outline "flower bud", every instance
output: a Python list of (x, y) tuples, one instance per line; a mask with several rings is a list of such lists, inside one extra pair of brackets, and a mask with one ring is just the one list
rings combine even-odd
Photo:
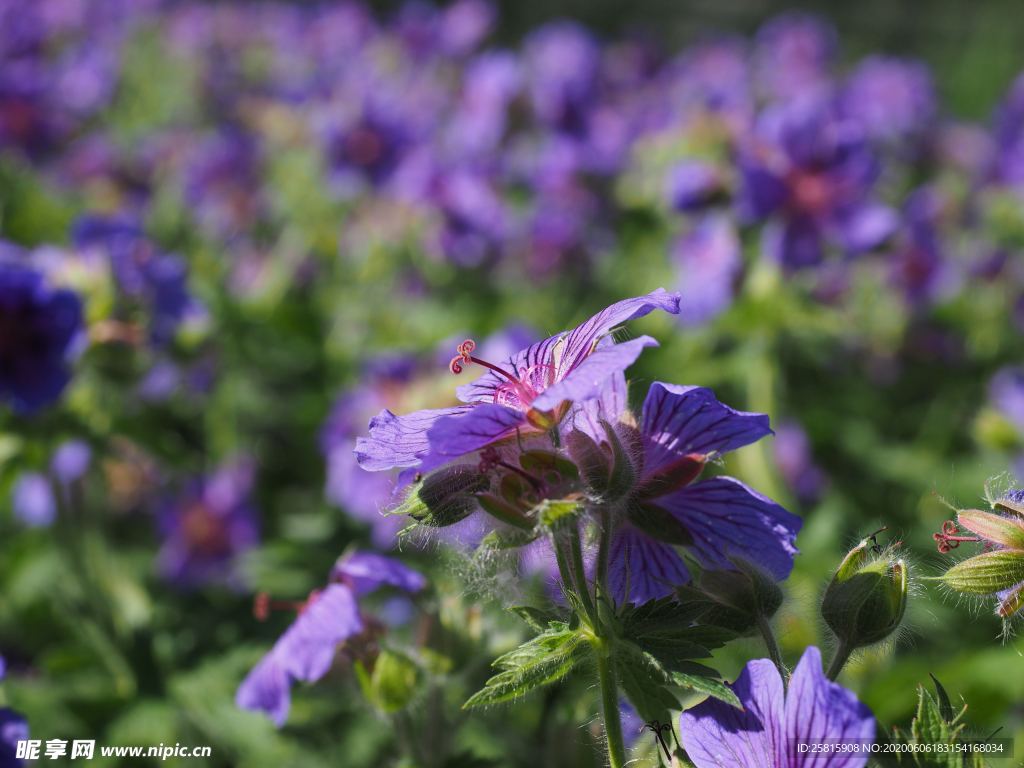
[(909, 577), (907, 565), (903, 560), (894, 558), (894, 550), (899, 543), (872, 558), (868, 557), (877, 547), (872, 536), (866, 538), (846, 556), (826, 590), (821, 607), (821, 613), (827, 624), (846, 648), (852, 649), (879, 642), (890, 636), (896, 629), (904, 617), (908, 597)]
[(681, 602), (704, 602), (709, 605), (696, 622), (727, 628), (742, 634), (750, 634), (761, 622), (769, 620), (780, 608), (784, 599), (782, 589), (771, 574), (740, 558), (733, 557), (729, 560), (738, 570), (705, 569), (700, 573), (700, 590), (681, 586), (677, 591)]
[(429, 475), (411, 490), (405, 501), (397, 508), (390, 510), (388, 514), (405, 514), (422, 524), (434, 527), (444, 527), (452, 525), (468, 517), (478, 506), (473, 494), (487, 491), (490, 486), (490, 478), (480, 474), (476, 466), (465, 464), (441, 469)]

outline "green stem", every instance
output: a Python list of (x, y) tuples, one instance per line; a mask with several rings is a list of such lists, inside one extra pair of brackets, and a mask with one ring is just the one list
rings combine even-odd
[(581, 539), (578, 525), (574, 524), (569, 534), (570, 546), (578, 591), (595, 631), (598, 636), (602, 634), (598, 615), (591, 596), (582, 555)]
[(835, 681), (838, 677), (854, 649), (841, 642), (832, 660), (826, 673), (826, 677), (831, 681)]
[(563, 548), (564, 541), (560, 536), (556, 535), (552, 543), (555, 554), (561, 580), (566, 590), (573, 590), (575, 586), (571, 570)]
[(617, 688), (612, 660), (603, 655), (605, 648), (603, 642), (601, 647), (595, 647), (597, 659), (602, 701), (602, 707), (610, 768), (624, 768), (626, 761), (625, 745), (622, 730)]
[(779, 647), (767, 617), (759, 613), (758, 615), (757, 624), (759, 631), (767, 647), (768, 653), (770, 658), (776, 666), (786, 687), (788, 687), (789, 674), (783, 664)]

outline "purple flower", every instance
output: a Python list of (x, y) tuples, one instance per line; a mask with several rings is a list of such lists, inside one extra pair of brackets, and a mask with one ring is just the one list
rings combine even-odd
[(261, 207), (260, 158), (253, 141), (243, 134), (235, 131), (224, 131), (197, 142), (188, 159), (184, 173), (184, 195), (190, 209), (195, 211), (199, 222), (216, 236), (229, 237), (251, 226), (259, 215)]
[(67, 290), (52, 290), (46, 285), (42, 274), (16, 265), (0, 263), (0, 400), (7, 401), (16, 413), (30, 413), (54, 402), (70, 380), (69, 359), (73, 356), (82, 326), (82, 305), (76, 294)]
[[(365, 380), (339, 396), (324, 426), (321, 437), (321, 445), (327, 461), (327, 477), (325, 492), (327, 499), (357, 518), (372, 525), (372, 539), (375, 546), (384, 549), (394, 546), (398, 532), (409, 523), (401, 516), (383, 515), (381, 510), (395, 488), (397, 472), (366, 472), (359, 467), (354, 451), (357, 436), (371, 417), (382, 408), (395, 408), (423, 389), (423, 366), (421, 361), (410, 355), (393, 354), (370, 360), (365, 364)], [(481, 355), (502, 360), (537, 339), (537, 334), (523, 326), (514, 326), (508, 330), (488, 337), (481, 345)]]
[(573, 22), (563, 21), (549, 24), (530, 34), (524, 45), (524, 60), (528, 75), (529, 90), (534, 110), (539, 120), (553, 129), (574, 136), (583, 136), (587, 133), (589, 112), (597, 95), (597, 78), (600, 61), (600, 51), (595, 41), (584, 28)]
[(171, 341), (178, 327), (195, 305), (187, 289), (188, 271), (185, 263), (179, 256), (158, 253), (139, 227), (126, 220), (113, 217), (83, 217), (73, 225), (72, 239), (76, 247), (83, 250), (96, 249), (107, 256), (120, 288), (126, 295), (145, 301), (149, 311), (150, 338), (155, 345), (163, 345)]
[(237, 557), (258, 543), (258, 518), (249, 501), (253, 478), (253, 468), (250, 461), (239, 459), (224, 465), (204, 481), (196, 483), (174, 502), (163, 506), (159, 511), (157, 520), (164, 542), (157, 556), (157, 568), (163, 577), (184, 587), (193, 587), (211, 583), (226, 583), (231, 586), (238, 586), (239, 577), (235, 569)]
[(1024, 435), (1024, 368), (1016, 367), (1006, 367), (997, 372), (989, 384), (989, 399), (997, 410)]
[(242, 709), (265, 712), (280, 729), (286, 721), (290, 707), (290, 688), (294, 681), (315, 682), (324, 676), (332, 666), (339, 644), (367, 630), (377, 632), (376, 622), (363, 616), (359, 609), (357, 598), (383, 585), (394, 586), (407, 592), (416, 592), (426, 587), (426, 578), (396, 560), (372, 553), (355, 552), (339, 561), (331, 572), (331, 583), (321, 591), (315, 591), (299, 609), (298, 618), (278, 640), (270, 652), (253, 668), (240, 685), (236, 694), (236, 705)]
[(824, 472), (813, 462), (810, 443), (806, 433), (798, 423), (790, 421), (778, 424), (772, 447), (776, 465), (780, 473), (797, 498), (806, 503), (813, 503), (819, 498), (825, 482)]
[(696, 228), (679, 239), (673, 247), (673, 257), (679, 269), (680, 305), (679, 319), (683, 325), (696, 325), (712, 319), (731, 305), (735, 291), (735, 285), (743, 266), (740, 241), (733, 224), (727, 217), (711, 215), (700, 222)]
[(50, 466), (53, 476), (62, 483), (66, 485), (75, 481), (84, 476), (88, 469), (91, 460), (92, 450), (84, 440), (72, 439), (61, 444), (54, 452), (51, 457)]
[(887, 142), (908, 139), (920, 135), (935, 117), (937, 100), (930, 72), (924, 63), (883, 56), (870, 56), (863, 61), (852, 74), (841, 95), (841, 108), (844, 115), (858, 122), (870, 139)]
[(941, 232), (939, 226), (945, 206), (945, 198), (940, 190), (932, 186), (925, 186), (916, 190), (909, 195), (904, 208), (904, 229), (891, 263), (893, 271), (893, 282), (902, 289), (910, 302), (918, 303), (934, 296), (937, 292), (945, 272), (944, 267)]
[(0, 711), (0, 768), (17, 768), (24, 765), (24, 761), (17, 758), (17, 747), (19, 741), (28, 741), (30, 732), (27, 721), (23, 715), (7, 707), (2, 707)]
[(514, 55), (506, 51), (486, 52), (469, 62), (464, 69), (462, 92), (457, 109), (447, 129), (446, 143), (449, 147), (448, 151), (455, 157), (485, 158), (498, 148), (506, 132), (509, 105), (519, 90), (521, 78), (519, 65)]
[(776, 666), (768, 659), (750, 661), (731, 688), (743, 704), (742, 710), (712, 698), (681, 714), (679, 726), (682, 746), (697, 768), (790, 768), (797, 765), (813, 765), (817, 768), (863, 768), (869, 759), (866, 753), (840, 752), (808, 758), (797, 751), (799, 743), (816, 743), (828, 739), (851, 739), (869, 746), (874, 743), (876, 724), (870, 709), (851, 692), (823, 675), (820, 651), (811, 645), (806, 650), (791, 678), (787, 692)]
[(789, 100), (800, 97), (819, 95), (831, 86), (830, 71), (837, 55), (838, 37), (834, 27), (817, 17), (802, 12), (788, 12), (766, 22), (756, 34), (754, 57), (756, 78), (764, 95), (771, 99)]
[(13, 485), (11, 503), (14, 516), (30, 527), (48, 527), (54, 522), (57, 510), (57, 504), (52, 485), (45, 475), (35, 472), (25, 472), (20, 475)]
[(771, 433), (767, 415), (736, 411), (718, 402), (709, 388), (653, 383), (642, 411), (640, 437), (643, 447), (641, 480), (635, 497), (646, 531), (640, 529), (635, 518), (627, 518), (613, 537), (609, 566), (609, 586), (617, 599), (638, 604), (673, 593), (672, 585), (688, 582), (690, 574), (672, 544), (686, 545), (704, 566), (731, 569), (730, 557), (741, 557), (763, 567), (780, 580), (789, 576), (797, 550), (794, 545), (802, 520), (732, 477), (719, 476), (693, 483), (709, 459), (755, 442)]
[(837, 118), (831, 104), (818, 100), (802, 100), (772, 107), (761, 115), (753, 142), (742, 154), (739, 165), (743, 181), (739, 203), (740, 213), (750, 221), (772, 216), (776, 218), (766, 232), (766, 250), (790, 270), (816, 265), (823, 259), (826, 242), (834, 245), (853, 256), (875, 248), (896, 231), (899, 221), (896, 211), (876, 201), (871, 193), (880, 168), (865, 140), (863, 130), (854, 122)]
[[(400, 417), (386, 410), (370, 421), (370, 437), (358, 439), (356, 453), (360, 467), (371, 471), (407, 467), (400, 477), (404, 485), (417, 473), (429, 472), (457, 458), (482, 449), (496, 441), (523, 432), (545, 431), (567, 420), (570, 404), (599, 399), (605, 392), (605, 385), (635, 361), (645, 347), (658, 345), (652, 337), (644, 336), (616, 344), (610, 334), (619, 325), (659, 309), (678, 314), (679, 296), (660, 289), (648, 295), (618, 302), (571, 331), (548, 338), (512, 356), (500, 367), (473, 357), (473, 342), (462, 344), (450, 367), (455, 374), (472, 361), (491, 369), (475, 382), (457, 388), (458, 398), (468, 405), (428, 411), (419, 411)], [(620, 413), (608, 413), (605, 419), (615, 421)]]
[(1014, 82), (996, 113), (994, 130), (997, 150), (995, 160), (994, 176), (998, 181), (1013, 186), (1024, 186), (1024, 72)]
[(722, 175), (713, 163), (699, 160), (688, 160), (677, 163), (669, 169), (666, 181), (666, 197), (673, 208), (680, 211), (691, 212), (702, 210), (722, 194), (724, 183)]

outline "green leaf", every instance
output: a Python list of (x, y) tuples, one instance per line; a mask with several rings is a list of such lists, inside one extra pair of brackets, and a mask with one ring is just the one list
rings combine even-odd
[(929, 674), (935, 686), (938, 700), (940, 714), (943, 720), (948, 723), (952, 722), (954, 718), (954, 712), (949, 698), (944, 688), (934, 675)]
[(568, 624), (561, 622), (551, 622), (547, 630), (530, 641), (497, 659), (492, 666), (504, 670), (488, 681), (484, 688), (475, 694), (463, 705), (464, 709), (503, 702), (517, 698), (542, 685), (562, 679), (590, 650), (590, 645), (583, 634), (570, 628)]
[(643, 662), (634, 655), (627, 653), (619, 653), (614, 657), (614, 670), (623, 692), (644, 721), (658, 720), (662, 722), (670, 722), (671, 712), (679, 708), (678, 698), (665, 685), (666, 678), (659, 669)]
[(723, 682), (704, 675), (696, 674), (687, 674), (682, 672), (672, 671), (671, 676), (677, 686), (711, 696), (736, 707), (742, 709), (742, 704), (733, 691)]
[(693, 620), (703, 614), (706, 604), (701, 603), (679, 603), (670, 596), (646, 602), (638, 607), (628, 603), (620, 613), (621, 639), (655, 658), (658, 664), (670, 670), (694, 671), (694, 666), (687, 666), (690, 660), (709, 657), (711, 650), (722, 646), (739, 635), (728, 629), (706, 625), (692, 625)]
[(542, 633), (546, 631), (550, 623), (557, 622), (563, 618), (562, 613), (556, 611), (543, 609), (532, 606), (512, 606), (507, 609), (521, 618), (534, 629), (538, 632)]

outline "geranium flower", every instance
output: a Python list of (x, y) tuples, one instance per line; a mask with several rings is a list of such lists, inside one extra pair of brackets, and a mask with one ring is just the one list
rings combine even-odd
[[(618, 302), (569, 332), (550, 337), (510, 357), (501, 367), (472, 356), (474, 342), (465, 342), (449, 366), (457, 375), (467, 363), (475, 363), (491, 369), (473, 383), (457, 388), (457, 395), (466, 405), (396, 416), (386, 409), (370, 421), (370, 437), (357, 440), (356, 455), (361, 468), (374, 471), (406, 466), (400, 477), (400, 485), (406, 484), (418, 473), (427, 473), (461, 456), (478, 451), (503, 438), (520, 433), (543, 432), (573, 420), (566, 420), (570, 404), (599, 399), (607, 390), (607, 384), (636, 360), (643, 348), (658, 345), (649, 335), (616, 344), (610, 334), (618, 325), (659, 309), (678, 314), (679, 294), (658, 290), (648, 295)], [(620, 413), (608, 413), (604, 419), (614, 422)]]
[(264, 618), (271, 607), (298, 608), (299, 616), (241, 683), (236, 694), (236, 705), (242, 709), (265, 712), (278, 727), (283, 727), (290, 708), (290, 689), (294, 681), (316, 682), (331, 669), (339, 644), (362, 633), (373, 622), (365, 618), (359, 609), (357, 598), (384, 585), (394, 586), (407, 592), (416, 592), (427, 586), (425, 577), (396, 560), (371, 552), (356, 552), (341, 560), (332, 570), (330, 584), (322, 590), (315, 590), (303, 604), (272, 604), (266, 599), (257, 598), (256, 611), (258, 618)]
[(75, 343), (82, 328), (82, 305), (76, 294), (67, 290), (53, 290), (47, 286), (41, 273), (15, 265), (0, 263), (0, 401), (7, 401), (16, 412), (29, 413), (50, 404), (57, 399), (71, 378), (68, 362), (74, 351)]
[(743, 705), (742, 711), (713, 697), (683, 713), (680, 718), (680, 740), (690, 760), (698, 768), (782, 768), (813, 763), (816, 768), (864, 768), (869, 758), (867, 752), (842, 751), (806, 757), (797, 751), (801, 744), (809, 746), (827, 740), (855, 740), (869, 748), (874, 742), (876, 724), (870, 709), (839, 684), (829, 681), (823, 673), (820, 651), (813, 646), (807, 648), (792, 677), (787, 692), (776, 666), (768, 658), (750, 661), (735, 683), (730, 686)]
[(688, 582), (690, 574), (673, 545), (687, 546), (702, 564), (712, 568), (734, 568), (728, 558), (738, 556), (763, 567), (781, 580), (789, 576), (797, 550), (793, 544), (803, 521), (733, 477), (720, 476), (693, 483), (709, 459), (752, 443), (771, 433), (768, 415), (736, 411), (718, 402), (709, 388), (654, 383), (649, 391), (641, 417), (642, 462), (637, 473), (641, 480), (630, 500), (626, 517), (613, 539), (609, 567), (609, 586), (617, 599), (641, 603), (673, 593), (672, 585)]

